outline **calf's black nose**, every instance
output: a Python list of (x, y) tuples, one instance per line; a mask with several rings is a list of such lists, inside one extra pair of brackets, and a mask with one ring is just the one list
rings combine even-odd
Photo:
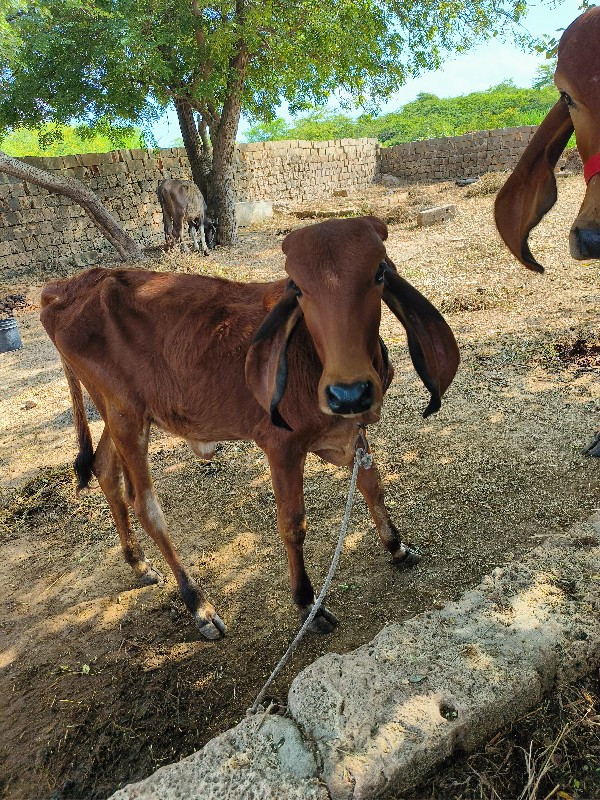
[(576, 259), (584, 259), (591, 258), (595, 259), (600, 258), (600, 230), (593, 228), (583, 228), (575, 227), (571, 230), (570, 239), (571, 256)]
[(359, 414), (368, 411), (371, 407), (373, 399), (373, 387), (371, 381), (360, 381), (350, 384), (335, 384), (327, 386), (325, 390), (328, 407), (335, 413), (340, 414)]

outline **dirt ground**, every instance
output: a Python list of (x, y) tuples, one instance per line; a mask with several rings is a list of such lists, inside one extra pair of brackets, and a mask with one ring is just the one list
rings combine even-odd
[[(298, 628), (289, 594), (285, 556), (276, 531), (274, 504), (266, 460), (252, 443), (224, 443), (211, 463), (197, 460), (185, 444), (156, 431), (150, 448), (153, 473), (174, 542), (229, 626), (229, 635), (217, 644), (202, 640), (176, 594), (174, 580), (149, 541), (145, 551), (167, 578), (163, 586), (139, 588), (122, 558), (107, 506), (99, 490), (75, 499), (70, 466), (76, 450), (68, 392), (57, 355), (38, 321), (39, 292), (51, 272), (0, 284), (0, 297), (23, 293), (29, 304), (16, 310), (24, 349), (0, 356), (0, 795), (12, 799), (105, 798), (114, 790), (192, 752), (242, 718)], [(443, 311), (461, 347), (462, 365), (438, 415), (425, 420), (420, 416), (428, 396), (409, 363), (403, 329), (386, 309), (381, 330), (397, 370), (380, 423), (370, 429), (371, 445), (387, 488), (387, 502), (403, 535), (425, 555), (413, 571), (397, 572), (379, 543), (362, 498), (358, 498), (328, 604), (341, 623), (329, 637), (307, 636), (271, 693), (283, 702), (292, 677), (325, 651), (343, 652), (369, 641), (386, 622), (398, 622), (458, 595), (498, 564), (521, 558), (543, 532), (557, 534), (599, 506), (600, 463), (579, 453), (600, 425), (599, 262), (572, 262), (568, 252), (568, 231), (583, 196), (582, 176), (561, 177), (557, 205), (530, 238), (533, 252), (548, 269), (543, 277), (529, 272), (516, 263), (498, 239), (492, 220), (493, 195), (447, 183), (394, 190), (376, 186), (361, 195), (312, 204), (322, 214), (377, 213), (391, 222), (387, 248), (399, 271)], [(308, 222), (309, 209), (283, 204), (272, 221), (242, 232), (239, 246), (213, 251), (209, 257), (154, 255), (153, 268), (202, 272), (244, 280), (276, 278), (282, 274), (281, 241), (288, 230)], [(305, 484), (308, 524), (306, 561), (315, 586), (321, 586), (334, 550), (348, 487), (348, 473), (310, 457)], [(426, 205), (456, 203), (457, 217), (439, 226), (416, 228), (415, 212)], [(458, 795), (431, 783), (422, 797), (483, 797), (481, 785), (471, 793)], [(92, 434), (97, 442), (103, 424), (90, 406)], [(584, 778), (578, 787), (563, 787), (575, 797), (588, 797)]]

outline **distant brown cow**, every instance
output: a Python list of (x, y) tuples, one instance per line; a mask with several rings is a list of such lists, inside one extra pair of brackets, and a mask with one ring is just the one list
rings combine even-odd
[[(539, 127), (511, 175), (497, 195), (495, 206), (496, 225), (506, 245), (517, 259), (529, 269), (543, 273), (543, 268), (532, 255), (528, 243), (529, 234), (556, 202), (557, 193), (554, 169), (574, 130), (578, 149), (584, 166), (584, 176), (587, 186), (582, 205), (570, 231), (570, 250), (572, 258), (580, 260), (600, 258), (600, 7), (593, 7), (575, 20), (564, 32), (559, 42), (557, 67), (554, 78), (560, 97)], [(583, 451), (589, 455), (600, 457), (600, 433), (596, 433), (592, 441)]]
[[(435, 412), (458, 367), (459, 355), (454, 336), (438, 311), (398, 273), (385, 251), (386, 225), (375, 217), (332, 220), (291, 232), (283, 241), (288, 278), (269, 283), (239, 283), (211, 277), (123, 269), (117, 270), (93, 269), (78, 276), (46, 285), (42, 297), (41, 321), (61, 354), (72, 397), (80, 451), (75, 466), (81, 489), (95, 473), (106, 496), (118, 529), (125, 558), (143, 583), (156, 583), (159, 575), (146, 560), (130, 524), (128, 506), (132, 507), (145, 530), (156, 542), (175, 575), (183, 599), (205, 637), (213, 640), (225, 632), (225, 625), (186, 570), (171, 543), (150, 474), (147, 451), (150, 423), (187, 440), (197, 454), (210, 459), (219, 440), (253, 439), (266, 454), (270, 464), (280, 534), (287, 550), (292, 595), (303, 619), (310, 613), (315, 596), (302, 559), (306, 526), (303, 495), (303, 469), (308, 451), (339, 467), (352, 465), (357, 424), (378, 422), (383, 396), (394, 374), (379, 334), (382, 299), (404, 325), (414, 366), (432, 396), (424, 415)], [(419, 557), (402, 540), (384, 505), (383, 488), (376, 468), (359, 470), (358, 485), (368, 505), (384, 546), (401, 566), (415, 564)], [(106, 424), (94, 454), (80, 384), (86, 387)], [(311, 625), (314, 631), (329, 632), (338, 620), (323, 607)]]
[(165, 250), (169, 251), (178, 243), (182, 244), (182, 234), (184, 221), (188, 226), (188, 232), (192, 236), (195, 252), (199, 251), (197, 232), (200, 232), (202, 251), (205, 256), (215, 246), (216, 228), (213, 222), (206, 217), (206, 202), (199, 188), (192, 182), (175, 179), (165, 179), (158, 184), (157, 193), (163, 216), (163, 222), (165, 238)]

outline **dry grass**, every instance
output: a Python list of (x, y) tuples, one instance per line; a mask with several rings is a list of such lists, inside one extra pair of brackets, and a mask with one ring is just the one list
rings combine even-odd
[(600, 678), (596, 675), (558, 692), (553, 692), (542, 705), (518, 719), (507, 729), (500, 732), (480, 750), (439, 771), (434, 778), (410, 794), (395, 796), (393, 800), (552, 800), (598, 800), (600, 796)]
[(465, 187), (465, 197), (481, 197), (489, 195), (495, 195), (503, 185), (507, 178), (507, 173), (501, 172), (492, 172), (481, 175), (478, 181)]

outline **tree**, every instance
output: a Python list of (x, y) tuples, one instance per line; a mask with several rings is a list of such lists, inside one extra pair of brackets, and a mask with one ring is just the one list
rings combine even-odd
[(399, 0), (297, 0), (223, 0), (218, 4), (203, 0), (0, 0), (0, 7), (14, 43), (8, 59), (0, 49), (0, 128), (77, 120), (116, 131), (134, 123), (145, 128), (170, 101), (174, 102), (194, 177), (219, 219), (219, 242), (228, 244), (236, 239), (233, 184), (235, 139), (242, 110), (253, 120), (270, 120), (283, 99), (294, 113), (326, 102), (335, 92), (349, 105), (364, 105), (386, 98), (412, 76), (439, 66), (446, 53), (466, 50), (475, 43), (513, 28), (525, 9), (525, 0)]

